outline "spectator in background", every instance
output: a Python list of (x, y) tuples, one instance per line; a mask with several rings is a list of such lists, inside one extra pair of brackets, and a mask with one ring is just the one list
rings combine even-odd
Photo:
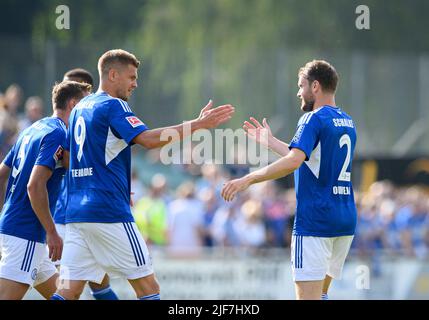
[(137, 201), (133, 209), (133, 213), (137, 227), (148, 244), (163, 245), (167, 244), (167, 203), (165, 195), (167, 182), (165, 176), (156, 173), (152, 179), (148, 195), (143, 197)]
[(286, 204), (274, 182), (270, 181), (265, 184), (263, 195), (264, 193), (263, 202), (263, 207), (264, 219), (267, 231), (267, 244), (272, 247), (284, 247), (286, 244), (286, 234), (291, 215)]
[(11, 84), (6, 90), (4, 95), (8, 110), (12, 117), (16, 117), (18, 109), (19, 109), (23, 102), (23, 91), (22, 89), (19, 85), (15, 84)]
[(132, 203), (135, 204), (147, 194), (147, 191), (144, 185), (139, 178), (137, 172), (134, 170), (132, 170), (131, 175), (131, 195)]
[(44, 109), (43, 104), (43, 102), (41, 98), (37, 96), (31, 96), (26, 100), (25, 107), (25, 117), (20, 119), (18, 124), (19, 128), (19, 131), (22, 131), (33, 124), (35, 122), (43, 118)]
[(198, 194), (206, 190), (206, 189), (210, 189), (214, 190), (215, 194), (219, 201), (223, 201), (220, 195), (221, 188), (222, 190), (222, 185), (224, 181), (220, 167), (217, 165), (208, 163), (201, 166), (201, 176), (196, 182), (196, 190)]
[(247, 200), (241, 207), (242, 217), (237, 222), (236, 227), (240, 243), (240, 245), (246, 248), (255, 249), (262, 247), (265, 243), (266, 238), (266, 234), (264, 224), (262, 218), (262, 203), (257, 200)]
[(239, 220), (242, 219), (242, 213), (240, 209), (241, 205), (247, 200), (250, 199), (249, 192), (247, 191), (240, 195), (234, 203), (222, 203), (222, 204), (215, 213), (213, 219), (210, 229), (215, 246), (228, 247), (240, 247), (240, 239), (239, 230), (237, 230), (237, 225)]
[(203, 240), (203, 224), (204, 214), (202, 202), (195, 198), (195, 188), (193, 182), (187, 181), (179, 186), (177, 192), (177, 199), (171, 202), (168, 207), (168, 236), (169, 242), (168, 247), (170, 254), (177, 255), (184, 257), (191, 257), (200, 254), (202, 250)]
[(427, 255), (428, 249), (425, 242), (426, 234), (428, 226), (428, 215), (426, 205), (424, 200), (427, 196), (417, 187), (411, 187), (406, 190), (404, 194), (404, 204), (398, 212), (396, 221), (398, 228), (400, 231), (401, 244), (405, 254), (410, 256), (414, 256), (420, 258), (425, 258)]
[(16, 114), (10, 112), (10, 108), (7, 102), (8, 101), (5, 96), (0, 96), (0, 161), (2, 161), (13, 145), (16, 139), (18, 132), (18, 127), (16, 118)]
[(215, 214), (219, 206), (219, 202), (216, 196), (215, 190), (211, 188), (204, 188), (199, 194), (199, 198), (203, 205), (204, 214), (203, 221), (203, 245), (207, 247), (211, 247), (215, 244), (211, 233), (211, 228)]

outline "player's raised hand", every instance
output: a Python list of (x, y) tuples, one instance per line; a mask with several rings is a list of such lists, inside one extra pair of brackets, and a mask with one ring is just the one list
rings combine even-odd
[(250, 185), (249, 181), (245, 178), (247, 177), (243, 177), (238, 179), (232, 180), (224, 184), (223, 189), (222, 187), (221, 195), (224, 199), (226, 201), (232, 201), (237, 193), (246, 190)]
[(235, 108), (230, 104), (219, 106), (213, 109), (213, 103), (211, 99), (206, 106), (202, 109), (199, 116), (197, 120), (202, 126), (204, 128), (208, 129), (215, 128), (231, 119), (234, 112), (235, 112)]
[(49, 258), (54, 262), (61, 259), (63, 247), (63, 241), (56, 231), (54, 231), (50, 233), (47, 233), (46, 238), (47, 244), (49, 251)]
[(267, 122), (266, 118), (263, 119), (263, 123), (261, 126), (261, 123), (253, 117), (250, 117), (250, 121), (244, 121), (243, 128), (245, 130), (245, 134), (252, 139), (266, 147), (270, 148), (274, 137), (272, 133), (271, 129)]

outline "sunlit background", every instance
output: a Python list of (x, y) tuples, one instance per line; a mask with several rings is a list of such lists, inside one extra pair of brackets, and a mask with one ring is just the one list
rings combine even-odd
[[(96, 66), (98, 57), (108, 49), (122, 48), (132, 52), (140, 59), (139, 84), (130, 101), (131, 108), (151, 128), (167, 126), (197, 117), (199, 111), (211, 98), (217, 105), (230, 103), (236, 106), (236, 116), (222, 128), (238, 129), (251, 116), (261, 119), (266, 116), (275, 136), (287, 142), (291, 140), (301, 113), (296, 95), (298, 68), (314, 58), (330, 61), (341, 75), (336, 103), (352, 116), (357, 127), (358, 139), (353, 165), (353, 180), (359, 215), (357, 231), (342, 279), (333, 283), (330, 295), (331, 299), (427, 299), (429, 295), (429, 104), (429, 39), (427, 35), (429, 2), (424, 0), (399, 1), (285, 0), (102, 0), (45, 0), (23, 1), (2, 0), (0, 9), (0, 161), (5, 156), (20, 131), (41, 117), (51, 115), (50, 95), (52, 86), (69, 69), (80, 67), (90, 70), (98, 84)], [(295, 299), (289, 253), (295, 205), (293, 179), (287, 178), (253, 187), (227, 206), (218, 194), (225, 180), (248, 173), (249, 164), (212, 165), (163, 165), (159, 150), (147, 151), (133, 146), (133, 211), (139, 228), (149, 245), (163, 299)], [(370, 30), (358, 30), (356, 8), (363, 4), (370, 9)], [(70, 29), (58, 29), (56, 7), (66, 5), (70, 12)], [(113, 287), (121, 298), (134, 298), (131, 288), (125, 281), (113, 280)], [(33, 289), (26, 298), (41, 298)], [(92, 299), (87, 290), (82, 298)]]

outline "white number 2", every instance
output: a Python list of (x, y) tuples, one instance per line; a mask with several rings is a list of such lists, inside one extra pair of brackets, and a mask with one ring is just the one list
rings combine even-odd
[(86, 136), (86, 127), (84, 119), (82, 116), (79, 116), (77, 120), (76, 125), (74, 131), (74, 138), (76, 143), (79, 147), (78, 153), (77, 156), (78, 161), (80, 162), (83, 155), (83, 148)]
[(347, 148), (347, 153), (342, 169), (338, 178), (338, 181), (343, 181), (350, 182), (351, 180), (351, 173), (346, 171), (350, 163), (351, 159), (351, 140), (349, 134), (345, 134), (340, 138), (339, 143), (341, 149), (345, 144)]

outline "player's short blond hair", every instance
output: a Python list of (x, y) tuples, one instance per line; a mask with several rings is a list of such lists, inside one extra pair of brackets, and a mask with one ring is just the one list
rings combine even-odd
[(98, 69), (100, 76), (106, 76), (109, 72), (112, 67), (120, 65), (125, 66), (130, 64), (138, 68), (140, 64), (140, 61), (133, 54), (121, 49), (114, 49), (106, 52), (99, 58), (98, 63)]

